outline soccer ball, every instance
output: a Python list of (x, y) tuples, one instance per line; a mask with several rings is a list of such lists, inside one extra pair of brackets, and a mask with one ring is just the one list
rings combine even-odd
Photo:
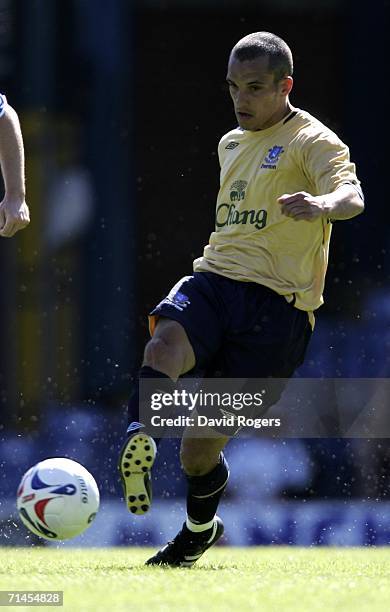
[(17, 508), (21, 519), (25, 526), (36, 535), (51, 540), (66, 540), (78, 535), (88, 528), (95, 517), (99, 507), (99, 490), (93, 477), (81, 464), (66, 458), (51, 458), (40, 462), (29, 469), (23, 476), (17, 492)]

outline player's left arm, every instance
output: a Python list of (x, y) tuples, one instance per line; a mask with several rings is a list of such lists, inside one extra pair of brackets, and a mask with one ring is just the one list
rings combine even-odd
[(314, 196), (309, 193), (303, 191), (290, 194), (285, 194), (278, 198), (282, 214), (295, 220), (313, 221), (319, 218), (335, 220), (344, 220), (352, 218), (363, 212), (364, 208), (364, 201), (360, 190), (356, 188), (353, 184), (343, 183), (335, 191), (319, 196)]
[(18, 231), (28, 225), (30, 221), (29, 210), (25, 200), (24, 148), (22, 134), (18, 116), (16, 112), (6, 101), (5, 97), (0, 94), (0, 163), (5, 189), (5, 195), (0, 204), (0, 237), (11, 237)]
[(299, 145), (294, 148), (296, 163), (306, 183), (309, 187), (308, 191), (302, 191), (282, 195), (278, 200), (283, 214), (297, 221), (302, 220), (312, 222), (319, 218), (334, 220), (342, 220), (352, 218), (364, 211), (364, 198), (356, 172), (355, 164), (351, 162), (348, 147), (340, 140), (336, 134), (326, 128), (312, 130), (309, 134), (303, 129)]

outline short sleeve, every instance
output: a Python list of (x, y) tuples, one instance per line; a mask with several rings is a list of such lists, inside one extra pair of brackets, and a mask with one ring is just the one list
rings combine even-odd
[(303, 161), (304, 171), (307, 177), (313, 186), (314, 195), (321, 195), (332, 192), (345, 183), (351, 183), (360, 191), (360, 183), (356, 175), (356, 171), (355, 164), (350, 161), (349, 149), (336, 135), (331, 132), (328, 134), (321, 134), (314, 138), (311, 138), (306, 141), (303, 148)]
[(7, 102), (5, 95), (0, 93), (0, 118), (5, 112), (5, 110)]
[(226, 146), (225, 139), (226, 138), (225, 136), (221, 138), (218, 144), (218, 154), (219, 164), (221, 168), (222, 166), (224, 161), (225, 155), (225, 144)]

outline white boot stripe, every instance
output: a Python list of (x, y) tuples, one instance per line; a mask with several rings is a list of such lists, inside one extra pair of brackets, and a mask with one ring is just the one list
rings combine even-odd
[(217, 521), (215, 521), (211, 537), (210, 538), (207, 542), (208, 543), (212, 542), (216, 534), (217, 528), (218, 526)]

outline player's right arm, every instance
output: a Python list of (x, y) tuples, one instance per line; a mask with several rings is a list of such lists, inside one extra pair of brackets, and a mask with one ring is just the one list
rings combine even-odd
[(18, 231), (27, 226), (30, 221), (29, 210), (25, 200), (25, 183), (23, 138), (17, 113), (7, 102), (5, 96), (0, 94), (0, 163), (4, 184), (5, 192), (4, 197), (0, 205), (0, 237), (11, 237)]

